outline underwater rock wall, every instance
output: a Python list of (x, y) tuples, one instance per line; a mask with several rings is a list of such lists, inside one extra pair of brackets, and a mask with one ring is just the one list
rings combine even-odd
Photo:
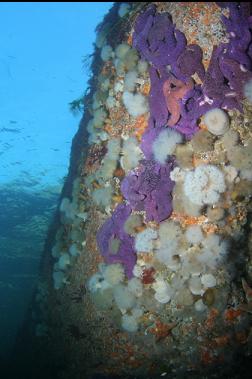
[(56, 378), (95, 378), (98, 374), (123, 378), (190, 377), (238, 377), (237, 367), (252, 351), (251, 313), (252, 309), (252, 263), (250, 219), (251, 205), (252, 113), (252, 22), (249, 3), (117, 3), (98, 28), (89, 95), (84, 99), (85, 114), (72, 149), (72, 162), (59, 209), (60, 220), (47, 263), (51, 268), (48, 290), (38, 296), (40, 316), (34, 327), (37, 362), (43, 351), (49, 354)]

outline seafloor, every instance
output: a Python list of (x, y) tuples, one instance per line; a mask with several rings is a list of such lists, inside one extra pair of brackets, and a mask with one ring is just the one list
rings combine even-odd
[(64, 187), (58, 212), (49, 233), (41, 266), (41, 279), (25, 324), (18, 337), (15, 352), (19, 375), (25, 374), (27, 378), (89, 379), (94, 378), (249, 378), (252, 343), (251, 315), (252, 307), (251, 195), (252, 49), (250, 3), (170, 2), (149, 3), (116, 3), (98, 27), (96, 44), (91, 66), (90, 89), (76, 106), (84, 106), (84, 115), (72, 146), (69, 174)]

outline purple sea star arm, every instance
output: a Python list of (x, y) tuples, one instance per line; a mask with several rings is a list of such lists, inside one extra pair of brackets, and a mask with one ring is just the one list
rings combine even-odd
[(222, 7), (228, 7), (229, 9), (229, 17), (222, 15), (221, 19), (226, 28), (226, 30), (229, 34), (230, 39), (226, 46), (226, 53), (227, 57), (232, 59), (243, 65), (250, 70), (252, 69), (252, 65), (251, 56), (248, 52), (248, 49), (251, 42), (251, 34), (252, 20), (250, 16), (250, 3), (241, 2), (240, 4), (236, 2), (228, 2), (223, 5), (221, 3), (217, 3)]
[(197, 45), (188, 45), (180, 55), (177, 60), (173, 68), (173, 72), (176, 77), (181, 80), (185, 81), (189, 79), (194, 73), (197, 73), (199, 77), (202, 81), (204, 80), (205, 72), (204, 66), (203, 66), (202, 62), (202, 58), (203, 54), (201, 48)]
[[(141, 163), (140, 169), (135, 170), (122, 180), (121, 189), (123, 195), (129, 203), (130, 206), (135, 210), (141, 207), (146, 213), (146, 221), (153, 221), (160, 222), (166, 219), (170, 216), (172, 209), (172, 201), (171, 194), (174, 184), (170, 178), (170, 172), (174, 166), (174, 161), (167, 162), (165, 165), (161, 165), (151, 160), (143, 160)], [(137, 181), (134, 186), (130, 186), (130, 179), (131, 175), (137, 175)], [(135, 193), (140, 193), (144, 197), (137, 202), (135, 200)], [(140, 207), (139, 201), (142, 205)]]
[(167, 65), (174, 65), (177, 59), (184, 49), (186, 45), (186, 39), (183, 33), (176, 29), (168, 13), (156, 14), (156, 8), (150, 5), (144, 13), (140, 15), (136, 23), (135, 30), (133, 34), (133, 46), (138, 50), (141, 55), (141, 57), (147, 60), (157, 68)]
[(154, 141), (162, 130), (163, 130), (163, 127), (160, 127), (156, 126), (155, 120), (151, 117), (149, 121), (148, 126), (142, 137), (141, 145), (140, 147), (144, 154), (146, 159), (152, 159), (152, 154), (153, 156), (152, 150), (152, 146)]
[[(132, 271), (136, 261), (136, 254), (134, 248), (134, 238), (127, 234), (124, 230), (124, 224), (131, 213), (131, 207), (123, 204), (120, 205), (118, 205), (111, 217), (102, 225), (98, 231), (97, 236), (97, 244), (102, 256), (103, 256), (106, 263), (110, 264), (117, 263), (121, 263), (124, 267), (125, 273), (129, 279), (133, 276)], [(111, 250), (110, 243), (115, 239), (119, 240), (119, 247), (116, 253)]]
[(244, 97), (244, 90), (243, 92), (244, 84), (247, 82), (252, 78), (252, 73), (244, 68), (237, 62), (233, 60), (228, 58), (223, 57), (220, 61), (220, 67), (222, 71), (223, 74), (228, 81), (230, 89), (235, 92), (237, 98), (240, 100)]
[(156, 127), (164, 126), (167, 122), (169, 114), (166, 104), (165, 98), (163, 94), (163, 88), (164, 82), (168, 79), (169, 75), (167, 71), (164, 69), (159, 70), (159, 73), (153, 66), (149, 70), (151, 86), (149, 97), (149, 107), (151, 116), (153, 119)]

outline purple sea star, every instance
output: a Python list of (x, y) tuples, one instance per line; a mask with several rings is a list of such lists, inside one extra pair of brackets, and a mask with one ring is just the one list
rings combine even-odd
[(183, 33), (176, 29), (168, 13), (156, 14), (156, 7), (152, 4), (147, 10), (138, 17), (135, 26), (135, 30), (133, 34), (133, 45), (140, 53), (142, 57), (151, 63), (157, 68), (168, 65), (174, 65), (177, 59), (184, 49), (186, 45), (186, 39)]
[[(134, 238), (127, 234), (124, 229), (124, 224), (127, 219), (131, 213), (131, 207), (123, 204), (117, 206), (112, 215), (111, 218), (107, 219), (103, 225), (99, 228), (97, 235), (97, 244), (101, 253), (104, 258), (105, 262), (109, 264), (117, 263), (121, 263), (124, 267), (125, 273), (129, 279), (133, 276), (132, 272), (136, 261), (136, 254), (134, 248)], [(117, 251), (112, 250), (113, 241), (116, 241), (118, 247)]]
[(133, 171), (122, 181), (121, 190), (123, 195), (129, 203), (132, 209), (140, 211), (145, 210), (146, 212), (146, 220), (160, 222), (168, 218), (172, 211), (172, 199), (171, 194), (174, 184), (174, 183), (170, 178), (170, 173), (174, 167), (174, 163), (172, 160), (163, 165), (161, 165), (151, 160), (143, 160), (138, 168)]

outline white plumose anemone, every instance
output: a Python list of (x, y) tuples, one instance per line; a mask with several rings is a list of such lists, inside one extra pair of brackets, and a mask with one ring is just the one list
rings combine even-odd
[(198, 166), (195, 170), (187, 172), (185, 176), (184, 189), (185, 195), (189, 198), (191, 202), (198, 205), (211, 204), (218, 202), (221, 193), (225, 191), (226, 187), (223, 172), (214, 165), (207, 165), (203, 164)]

